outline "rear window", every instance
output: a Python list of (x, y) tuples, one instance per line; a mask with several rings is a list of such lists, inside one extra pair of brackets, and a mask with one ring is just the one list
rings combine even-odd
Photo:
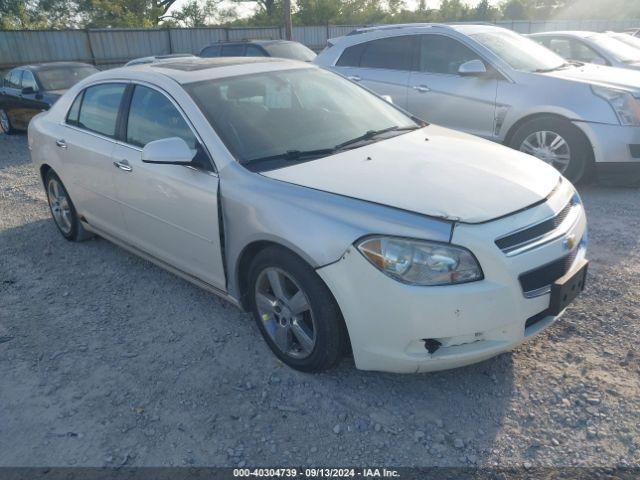
[(245, 46), (246, 45), (223, 45), (222, 48), (222, 56), (244, 56)]
[(118, 113), (120, 105), (126, 86), (122, 84), (109, 83), (90, 87), (85, 90), (81, 104), (79, 108), (78, 121), (78, 126), (97, 133), (110, 137), (114, 137), (116, 132), (116, 126)]
[(309, 62), (313, 61), (315, 59), (316, 55), (311, 49), (297, 42), (276, 42), (278, 43), (265, 44), (264, 47), (272, 57), (277, 57)]

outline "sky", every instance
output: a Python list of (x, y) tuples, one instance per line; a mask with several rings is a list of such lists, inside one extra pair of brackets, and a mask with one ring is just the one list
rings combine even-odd
[[(246, 16), (250, 15), (255, 6), (254, 2), (247, 2), (246, 5), (241, 5), (238, 10), (242, 16)], [(412, 9), (416, 8), (420, 0), (405, 0), (408, 9)], [(440, 0), (427, 0), (427, 4), (428, 8), (436, 8), (440, 5)], [(177, 0), (170, 10), (171, 11), (178, 9), (189, 0)], [(464, 0), (466, 4), (472, 5), (476, 4), (481, 0)], [(490, 3), (494, 4), (499, 2), (496, 0), (490, 0)], [(231, 3), (229, 2), (223, 2), (226, 3)]]

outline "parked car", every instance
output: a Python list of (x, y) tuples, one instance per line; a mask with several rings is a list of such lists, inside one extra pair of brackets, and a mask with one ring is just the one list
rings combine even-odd
[(179, 58), (192, 58), (196, 55), (185, 53), (175, 53), (173, 54), (159, 55), (143, 57), (131, 60), (124, 65), (127, 66), (131, 66), (135, 65), (155, 63), (163, 61), (172, 61)]
[(640, 49), (640, 37), (635, 37), (626, 33), (614, 32), (608, 31), (610, 32), (606, 32), (607, 35), (619, 41), (637, 49)]
[(450, 368), (486, 359), (515, 346), (552, 324), (585, 285), (586, 218), (579, 196), (569, 181), (535, 158), (475, 137), (422, 122), (346, 79), (312, 65), (288, 60), (225, 58), (182, 61), (105, 71), (73, 87), (51, 110), (36, 117), (28, 128), (32, 159), (41, 174), (54, 221), (65, 238), (77, 241), (95, 233), (251, 311), (269, 347), (287, 365), (308, 372), (331, 367), (351, 346), (357, 368), (409, 373)]
[(528, 36), (543, 45), (567, 60), (611, 66), (620, 68), (640, 70), (640, 49), (627, 44), (605, 33), (600, 33), (580, 31), (569, 31), (565, 32), (548, 32), (532, 34)]
[(633, 28), (631, 29), (626, 29), (624, 32), (632, 36), (636, 37), (640, 37), (640, 28)]
[(44, 110), (48, 110), (66, 90), (79, 81), (98, 71), (94, 66), (88, 64), (71, 62), (57, 62), (51, 63), (24, 66), (12, 69), (5, 75), (0, 86), (0, 127), (5, 133), (10, 134), (17, 130), (26, 130), (29, 122), (34, 115)]
[(568, 62), (537, 43), (509, 30), (489, 25), (461, 25), (412, 24), (361, 29), (347, 36), (332, 41), (314, 62), (339, 73), (383, 95), (389, 95), (397, 105), (426, 120), (483, 137), (529, 153), (551, 164), (571, 180), (578, 181), (586, 175), (594, 164), (601, 175), (612, 175), (631, 181), (640, 177), (640, 87), (640, 73)]
[(276, 57), (309, 62), (313, 61), (316, 55), (311, 49), (300, 43), (292, 41), (278, 40), (247, 40), (236, 42), (224, 42), (213, 44), (202, 49), (199, 56), (204, 58), (215, 57)]

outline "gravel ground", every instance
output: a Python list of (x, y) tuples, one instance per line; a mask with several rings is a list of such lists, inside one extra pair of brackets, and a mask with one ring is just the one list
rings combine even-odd
[(357, 371), (349, 358), (330, 373), (309, 376), (282, 366), (266, 347), (250, 317), (211, 295), (99, 238), (78, 245), (63, 240), (50, 218), (41, 184), (29, 161), (25, 137), (0, 135), (0, 466), (237, 465), (281, 465), (504, 466), (640, 466), (640, 363), (638, 359), (640, 300), (637, 291), (640, 284), (640, 190), (585, 187), (582, 192), (590, 218), (590, 278), (586, 291), (554, 326), (515, 351), (474, 366), (435, 374), (399, 375)]

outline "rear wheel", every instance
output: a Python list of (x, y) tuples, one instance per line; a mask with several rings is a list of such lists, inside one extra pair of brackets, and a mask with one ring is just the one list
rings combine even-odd
[(590, 170), (592, 162), (592, 154), (589, 143), (582, 133), (573, 125), (569, 122), (560, 118), (550, 117), (540, 117), (526, 122), (517, 129), (510, 142), (511, 147), (534, 156), (551, 165), (571, 181), (576, 183), (583, 179)]
[(71, 199), (61, 180), (53, 170), (49, 170), (45, 176), (45, 185), (48, 202), (52, 216), (57, 227), (61, 233), (67, 240), (74, 241), (83, 241), (93, 236), (83, 228)]
[(8, 115), (4, 109), (0, 109), (0, 129), (5, 133), (9, 135), (13, 134), (15, 131), (12, 127), (10, 120), (8, 116)]
[(249, 297), (254, 318), (265, 340), (275, 355), (292, 368), (308, 372), (321, 371), (332, 367), (339, 361), (346, 349), (347, 335), (343, 320), (337, 304), (328, 288), (313, 269), (304, 261), (284, 248), (270, 247), (258, 253), (253, 261), (249, 271)]

